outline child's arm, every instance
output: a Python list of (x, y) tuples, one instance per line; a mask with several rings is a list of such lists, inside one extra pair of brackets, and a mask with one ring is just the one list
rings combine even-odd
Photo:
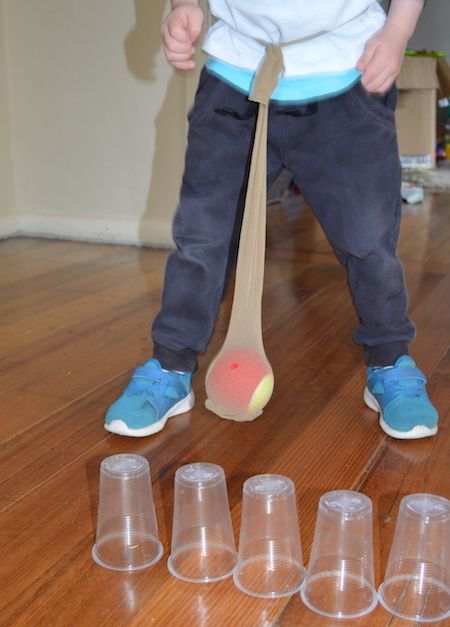
[(399, 75), (407, 43), (414, 31), (424, 4), (424, 0), (392, 0), (387, 20), (383, 28), (370, 38), (356, 67), (363, 72), (361, 83), (368, 91), (376, 93), (384, 93), (390, 88)]
[(185, 71), (194, 69), (195, 65), (193, 57), (195, 51), (194, 44), (200, 35), (203, 21), (203, 14), (198, 5), (198, 0), (171, 0), (171, 11), (167, 18), (162, 23), (161, 31), (163, 42), (163, 46), (166, 57), (170, 64), (176, 69)]

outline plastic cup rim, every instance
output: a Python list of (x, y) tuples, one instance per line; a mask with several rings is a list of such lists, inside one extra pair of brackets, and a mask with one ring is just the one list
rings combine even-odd
[[(450, 617), (450, 606), (445, 613), (433, 618), (427, 618), (415, 615), (402, 613), (391, 607), (384, 599), (383, 594), (386, 584), (400, 580), (410, 580), (410, 581), (419, 579), (418, 577), (409, 575), (396, 575), (398, 576), (391, 577), (382, 582), (377, 591), (379, 602), (387, 611), (397, 617), (407, 620), (413, 620), (420, 623), (433, 622), (437, 622)], [(428, 580), (436, 581), (438, 587), (448, 591), (450, 596), (450, 589), (438, 580), (434, 580), (431, 578), (424, 578)]]
[[(223, 580), (231, 576), (235, 568), (236, 562), (230, 570), (223, 574), (219, 575), (215, 577), (204, 577), (202, 578), (188, 577), (180, 573), (174, 568), (173, 563), (173, 559), (176, 554), (170, 554), (167, 563), (167, 568), (170, 574), (180, 580), (191, 583), (212, 583)], [(237, 554), (235, 552), (235, 562), (237, 558)], [(230, 549), (229, 553), (233, 553)], [(181, 551), (177, 551), (178, 554)]]
[(109, 563), (103, 560), (98, 556), (96, 548), (98, 547), (96, 542), (93, 547), (91, 552), (93, 560), (100, 566), (110, 570), (125, 572), (132, 572), (145, 569), (153, 565), (158, 562), (161, 558), (164, 551), (162, 543), (158, 540), (155, 539), (155, 545), (158, 549), (155, 557), (148, 561), (143, 564), (140, 564), (135, 566), (131, 565), (125, 566), (116, 566)]
[[(346, 619), (358, 618), (368, 614), (374, 610), (378, 603), (378, 596), (375, 586), (365, 579), (363, 580), (372, 591), (373, 600), (371, 604), (366, 608), (358, 612), (349, 614), (328, 612), (312, 604), (308, 599), (306, 590), (308, 582), (323, 578), (324, 573), (332, 573), (335, 571), (324, 571), (321, 573), (306, 577), (301, 588), (300, 593), (302, 600), (308, 608), (316, 613), (330, 618), (341, 619), (345, 620)], [(347, 575), (348, 578), (357, 578), (359, 581), (361, 578), (354, 575)]]
[(298, 568), (302, 576), (299, 584), (288, 591), (282, 592), (263, 593), (251, 590), (243, 585), (238, 578), (239, 569), (250, 562), (255, 561), (263, 561), (267, 559), (264, 555), (260, 557), (255, 557), (242, 561), (238, 561), (233, 572), (233, 581), (235, 586), (244, 593), (251, 596), (261, 598), (281, 598), (290, 596), (300, 591), (300, 590), (303, 585), (307, 575), (307, 571), (305, 567), (302, 563), (295, 561), (293, 562)]

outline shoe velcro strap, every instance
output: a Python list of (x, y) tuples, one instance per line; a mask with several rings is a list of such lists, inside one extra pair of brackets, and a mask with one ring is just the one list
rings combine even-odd
[(158, 381), (162, 379), (161, 378), (162, 373), (155, 369), (144, 367), (146, 366), (138, 366), (135, 370), (131, 378), (142, 378), (154, 381)]
[(406, 380), (415, 380), (424, 384), (425, 384), (427, 380), (424, 374), (417, 368), (407, 368), (393, 367), (395, 368), (386, 369), (383, 373), (383, 381), (386, 383), (399, 381)]

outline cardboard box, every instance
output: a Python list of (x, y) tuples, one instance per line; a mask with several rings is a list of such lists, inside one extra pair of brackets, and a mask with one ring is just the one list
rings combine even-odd
[(439, 87), (436, 59), (425, 57), (405, 57), (400, 75), (397, 80), (398, 94), (398, 100), (396, 114), (400, 156), (402, 167), (407, 167), (425, 169), (433, 168), (435, 164), (436, 138), (436, 113), (437, 91)]
[(439, 99), (450, 98), (450, 66), (445, 58), (441, 58), (437, 60), (437, 75), (439, 83), (439, 87), (438, 96)]

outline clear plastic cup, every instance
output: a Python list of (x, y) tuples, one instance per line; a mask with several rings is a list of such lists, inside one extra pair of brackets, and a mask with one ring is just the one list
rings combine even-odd
[(219, 581), (231, 575), (237, 558), (227, 493), (225, 474), (220, 466), (214, 464), (201, 462), (185, 465), (176, 470), (175, 479), (174, 506), (171, 552), (168, 562), (169, 572), (174, 576), (185, 581), (200, 583)]
[(413, 494), (402, 498), (384, 580), (378, 591), (380, 603), (391, 613), (401, 618), (418, 622), (429, 622), (440, 621), (450, 617), (450, 501), (442, 497), (429, 494)]
[(244, 484), (238, 559), (238, 563), (233, 574), (234, 583), (240, 590), (252, 596), (266, 598), (277, 598), (291, 595), (299, 590), (305, 576), (305, 570), (303, 563), (294, 484), (292, 480), (282, 475), (270, 474), (252, 476)]
[(100, 565), (109, 569), (123, 571), (133, 571), (145, 568), (157, 562), (163, 554), (163, 547), (159, 540), (148, 461), (143, 456), (128, 454), (117, 454), (103, 460), (100, 469), (100, 486), (96, 541), (92, 551), (93, 559)]
[(353, 491), (339, 490), (326, 493), (320, 498), (315, 530), (308, 568), (308, 574), (301, 592), (302, 601), (316, 613), (329, 617), (347, 619), (361, 617), (372, 611), (377, 606), (377, 595), (374, 583), (373, 552), (373, 542), (372, 535), (373, 527), (372, 502), (367, 496)]

